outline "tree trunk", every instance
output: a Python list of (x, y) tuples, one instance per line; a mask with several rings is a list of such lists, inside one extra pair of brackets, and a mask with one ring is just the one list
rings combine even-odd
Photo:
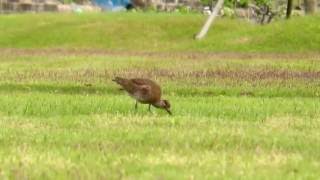
[(218, 0), (218, 1), (210, 16), (208, 18), (206, 22), (199, 33), (197, 34), (195, 38), (199, 40), (203, 38), (204, 38), (204, 37), (207, 33), (211, 25), (215, 19), (218, 14), (219, 10), (222, 8), (224, 1), (225, 0)]
[(305, 13), (308, 14), (314, 14), (316, 12), (318, 3), (317, 0), (304, 0)]
[(288, 20), (290, 18), (292, 10), (292, 0), (287, 0), (287, 4), (286, 17)]

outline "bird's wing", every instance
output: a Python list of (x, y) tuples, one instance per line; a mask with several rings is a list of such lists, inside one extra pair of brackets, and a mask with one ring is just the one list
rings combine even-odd
[(151, 91), (151, 87), (148, 85), (141, 85), (140, 87), (139, 85), (140, 91), (141, 89), (142, 94), (146, 95), (150, 93)]
[(141, 79), (137, 78), (135, 79), (131, 79), (131, 82), (135, 84), (136, 85), (140, 86), (144, 85), (148, 85), (149, 83), (149, 81), (145, 79)]
[(135, 79), (131, 79), (131, 82), (139, 88), (144, 95), (146, 95), (150, 93), (152, 88), (152, 82), (150, 80), (146, 79), (141, 79), (137, 78)]

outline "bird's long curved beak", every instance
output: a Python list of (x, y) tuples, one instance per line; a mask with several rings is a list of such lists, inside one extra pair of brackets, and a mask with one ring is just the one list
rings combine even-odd
[(168, 109), (164, 109), (169, 113), (167, 114), (172, 115), (172, 112)]

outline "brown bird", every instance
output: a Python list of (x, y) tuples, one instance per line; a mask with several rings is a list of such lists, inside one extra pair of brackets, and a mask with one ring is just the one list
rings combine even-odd
[(157, 108), (160, 108), (166, 110), (170, 115), (172, 114), (170, 110), (170, 104), (168, 100), (162, 100), (161, 97), (161, 89), (159, 85), (153, 81), (148, 79), (144, 79), (138, 78), (129, 79), (118, 77), (116, 77), (112, 80), (114, 81), (122, 87), (122, 90), (124, 90), (132, 97), (136, 100), (135, 109), (137, 109), (138, 103), (139, 102), (143, 104), (149, 104), (149, 112), (151, 109), (151, 105)]

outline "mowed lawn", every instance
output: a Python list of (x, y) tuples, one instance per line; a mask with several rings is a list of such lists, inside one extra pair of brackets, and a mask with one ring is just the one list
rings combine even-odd
[[(42, 44), (46, 49), (34, 42), (47, 43), (43, 39), (33, 40), (28, 36), (22, 41), (22, 31), (31, 27), (27, 23), (19, 30), (14, 22), (24, 22), (24, 17), (40, 19), (36, 14), (27, 16), (4, 16), (0, 18), (7, 20), (13, 18), (12, 24), (8, 23), (0, 33), (0, 136), (0, 179), (318, 179), (320, 175), (320, 56), (316, 50), (317, 44), (301, 43), (310, 37), (295, 37), (300, 45), (294, 44), (291, 48), (297, 48), (298, 53), (287, 53), (285, 44), (278, 45), (280, 53), (273, 46), (260, 46), (251, 54), (250, 43), (239, 49), (233, 46), (235, 52), (222, 50), (225, 46), (214, 45), (206, 49), (205, 43), (213, 43), (208, 40), (199, 42), (200, 47), (189, 41), (181, 48), (167, 50), (168, 40), (159, 38), (160, 51), (155, 48), (147, 49), (146, 43), (136, 47), (128, 45), (121, 50), (122, 43), (119, 38), (112, 39), (113, 45), (101, 45), (108, 41), (100, 35), (101, 41), (96, 40), (87, 42), (77, 37), (78, 41), (61, 41), (62, 47), (54, 37), (49, 44)], [(153, 108), (150, 114), (146, 105), (139, 105), (138, 111), (134, 109), (134, 101), (117, 87), (111, 80), (114, 76), (135, 77), (147, 77), (155, 80), (162, 85), (164, 98), (169, 100), (172, 105), (173, 116), (169, 116), (165, 111)], [(62, 29), (67, 27), (79, 33), (75, 27), (82, 24), (80, 16), (65, 15), (70, 18), (57, 18), (54, 23), (60, 24)], [(166, 24), (166, 18), (174, 25), (181, 26), (180, 22), (173, 21), (174, 17), (180, 18), (191, 17), (191, 21), (197, 23), (201, 16), (163, 15), (154, 15), (158, 22)], [(42, 28), (56, 36), (59, 29), (49, 29), (50, 20)], [(298, 17), (298, 21), (289, 21), (289, 27), (305, 22)], [(222, 19), (216, 27), (225, 33)], [(92, 19), (107, 18), (99, 15), (89, 15)], [(272, 26), (256, 27), (262, 32)], [(311, 29), (317, 30), (318, 24), (310, 24)], [(182, 39), (175, 39), (176, 44), (184, 44)], [(146, 31), (151, 37), (156, 38), (150, 29)], [(225, 20), (228, 24), (235, 25), (234, 20)], [(49, 19), (55, 17), (50, 14), (42, 16)], [(118, 22), (122, 15), (114, 15)], [(255, 27), (249, 26), (249, 31), (255, 31)], [(276, 22), (274, 26), (280, 26), (281, 22)], [(12, 36), (5, 36), (5, 30)], [(186, 38), (189, 32), (180, 37)], [(134, 28), (141, 28), (138, 23)], [(120, 34), (126, 32), (124, 27)], [(319, 21), (309, 17), (314, 22)], [(243, 32), (248, 29), (243, 26)], [(135, 37), (129, 33), (128, 37)]]
[[(87, 179), (96, 178), (163, 178), (168, 179), (185, 178), (189, 179), (218, 178), (296, 178), (315, 179), (319, 177), (320, 143), (319, 129), (320, 125), (319, 76), (319, 59), (228, 59), (221, 57), (202, 57), (182, 59), (178, 57), (161, 57), (96, 54), (85, 55), (51, 54), (29, 54), (13, 55), (6, 54), (5, 58), (1, 58), (0, 113), (1, 118), (0, 151), (1, 177), (19, 178), (83, 178)], [(134, 74), (141, 77), (149, 77), (156, 80), (163, 85), (164, 97), (170, 100), (174, 116), (170, 116), (160, 110), (154, 109), (149, 113), (146, 106), (139, 106), (138, 112), (134, 110), (134, 101), (122, 92), (112, 83), (111, 78), (116, 75), (130, 77)]]

